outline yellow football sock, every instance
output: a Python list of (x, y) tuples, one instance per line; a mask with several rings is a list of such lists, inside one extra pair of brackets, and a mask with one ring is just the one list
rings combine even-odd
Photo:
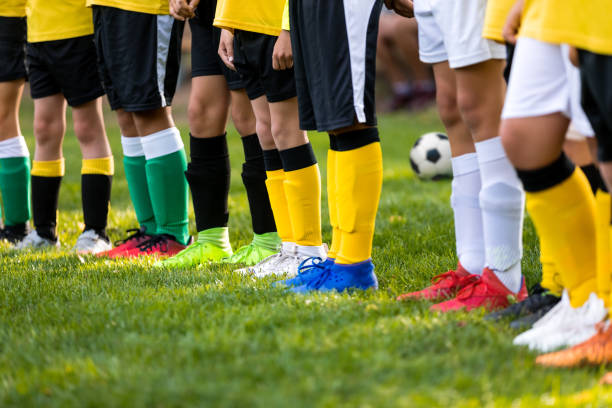
[(332, 241), (327, 255), (329, 258), (336, 259), (338, 251), (340, 250), (341, 240), (341, 232), (338, 225), (337, 202), (336, 195), (337, 197), (336, 173), (337, 175), (336, 159), (337, 151), (329, 149), (328, 151), (327, 164), (327, 186), (329, 213), (330, 223), (332, 227)]
[(82, 159), (82, 165), (81, 174), (94, 174), (110, 176), (114, 175), (114, 160), (112, 156), (103, 158), (87, 159)]
[(284, 188), (290, 216), (293, 233), (294, 242), (299, 245), (308, 246), (318, 246), (322, 245), (321, 225), (321, 181), (318, 163), (301, 169), (285, 172), (285, 177)]
[(64, 158), (61, 158), (57, 160), (47, 161), (40, 161), (34, 160), (33, 163), (31, 173), (32, 176), (47, 177), (63, 177), (65, 174), (65, 162)]
[(285, 180), (285, 173), (283, 169), (278, 169), (280, 170), (267, 171), (266, 185), (270, 202), (279, 236), (283, 242), (294, 242), (293, 235), (292, 226), (286, 197), (284, 184)]
[(527, 193), (527, 208), (539, 234), (550, 247), (550, 254), (555, 260), (560, 272), (562, 281), (569, 293), (572, 306), (579, 307), (588, 299), (589, 295), (597, 290), (596, 271), (597, 264), (596, 251), (595, 200), (588, 181), (580, 169), (576, 168), (573, 174), (561, 183), (551, 188), (541, 191)]
[(564, 288), (562, 283), (561, 276), (553, 255), (554, 251), (550, 246), (547, 237), (540, 236), (540, 259), (542, 266), (542, 279), (541, 286), (546, 289), (554, 295), (561, 296)]
[(596, 194), (596, 240), (597, 262), (597, 292), (600, 299), (604, 300), (606, 306), (609, 306), (609, 300), (611, 283), (610, 236), (611, 202), (610, 194), (599, 189)]
[(341, 236), (340, 250), (337, 255), (336, 262), (342, 264), (349, 264), (361, 262), (371, 258), (372, 246), (376, 217), (382, 185), (382, 153), (380, 143), (376, 142), (353, 150), (341, 151), (336, 152), (336, 182), (338, 219)]

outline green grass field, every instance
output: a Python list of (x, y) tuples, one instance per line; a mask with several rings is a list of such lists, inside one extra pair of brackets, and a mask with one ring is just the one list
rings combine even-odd
[[(256, 281), (232, 273), (226, 265), (169, 271), (153, 270), (148, 260), (118, 262), (69, 254), (82, 225), (80, 206), (80, 153), (71, 130), (66, 137), (67, 174), (61, 190), (59, 232), (65, 252), (19, 253), (0, 248), (0, 406), (85, 406), (172, 407), (185, 406), (298, 407), (315, 406), (380, 407), (389, 406), (458, 407), (505, 406), (511, 407), (564, 406), (609, 406), (612, 402), (612, 391), (596, 385), (605, 369), (550, 370), (534, 367), (534, 354), (510, 344), (515, 333), (506, 326), (482, 321), (482, 313), (441, 315), (428, 312), (428, 304), (395, 302), (395, 295), (425, 286), (432, 276), (455, 266), (452, 215), (449, 205), (450, 182), (419, 182), (409, 168), (409, 147), (422, 132), (442, 129), (434, 110), (423, 114), (382, 116), (380, 122), (385, 161), (384, 184), (374, 244), (374, 258), (381, 289), (375, 293), (296, 296), (271, 287), (271, 281)], [(114, 240), (122, 237), (125, 229), (136, 226), (123, 173), (119, 132), (112, 117), (108, 115), (108, 130), (116, 160), (109, 233)], [(230, 140), (233, 174), (230, 202), (230, 234), (234, 247), (247, 243), (251, 235), (248, 207), (239, 174), (243, 156), (237, 134), (231, 129)], [(526, 222), (524, 268), (530, 285), (539, 279), (537, 241), (532, 224)], [(327, 138), (323, 135), (311, 135), (321, 166), (324, 185)], [(22, 125), (33, 153), (31, 104), (25, 103)], [(329, 242), (327, 207), (323, 205), (324, 239)], [(187, 142), (188, 131), (182, 119), (180, 125)]]

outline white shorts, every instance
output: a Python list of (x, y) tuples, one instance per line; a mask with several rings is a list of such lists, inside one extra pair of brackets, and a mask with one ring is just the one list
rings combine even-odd
[(521, 37), (517, 43), (512, 64), (508, 90), (502, 115), (503, 119), (543, 116), (559, 112), (571, 119), (573, 128), (584, 136), (590, 137), (594, 136), (594, 132), (586, 115), (581, 105), (581, 82), (579, 69), (572, 65), (569, 58), (569, 47), (565, 45), (550, 44), (529, 38)]
[(476, 64), (493, 59), (506, 59), (506, 51), (505, 46), (494, 41), (482, 38), (487, 0), (414, 0), (414, 10), (418, 25), (420, 59), (425, 63), (433, 64), (448, 61), (451, 68), (460, 68)]

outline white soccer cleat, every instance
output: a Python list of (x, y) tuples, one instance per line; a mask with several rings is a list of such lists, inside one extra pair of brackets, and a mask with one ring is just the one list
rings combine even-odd
[(73, 250), (74, 251), (80, 254), (96, 254), (107, 251), (111, 250), (112, 246), (108, 240), (104, 238), (99, 235), (93, 230), (87, 230), (82, 233), (78, 238)]
[(555, 314), (546, 321), (528, 331), (521, 334), (514, 339), (514, 345), (526, 345), (532, 350), (547, 352), (563, 347), (573, 346), (586, 340), (596, 334), (596, 324), (602, 321), (607, 316), (607, 310), (602, 300), (598, 298), (596, 294), (592, 293), (582, 307), (573, 308), (569, 302), (563, 302), (563, 306), (557, 310)]
[(283, 243), (279, 252), (268, 257), (253, 266), (239, 269), (236, 272), (247, 275), (251, 275), (259, 278), (267, 276), (282, 275), (289, 272), (288, 268), (290, 267), (289, 260), (296, 256), (297, 256), (297, 249), (295, 243)]
[(39, 236), (36, 230), (33, 230), (14, 246), (14, 248), (19, 250), (32, 249), (38, 249), (56, 247), (54, 248), (59, 248), (60, 246), (59, 240), (53, 241), (49, 239), (45, 238)]

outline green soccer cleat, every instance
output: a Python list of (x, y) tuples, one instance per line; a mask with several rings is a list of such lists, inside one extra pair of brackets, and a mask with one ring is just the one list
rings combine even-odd
[(154, 265), (155, 267), (174, 268), (188, 268), (211, 262), (219, 262), (231, 256), (233, 252), (229, 240), (228, 230), (225, 226), (224, 228), (213, 228), (203, 231), (198, 234), (198, 240), (174, 256), (158, 262)]
[(259, 234), (255, 234), (251, 243), (238, 249), (234, 254), (222, 261), (222, 262), (234, 264), (243, 264), (247, 266), (253, 266), (266, 258), (277, 253), (279, 249), (281, 242), (280, 238), (276, 232), (269, 232), (271, 233)]

